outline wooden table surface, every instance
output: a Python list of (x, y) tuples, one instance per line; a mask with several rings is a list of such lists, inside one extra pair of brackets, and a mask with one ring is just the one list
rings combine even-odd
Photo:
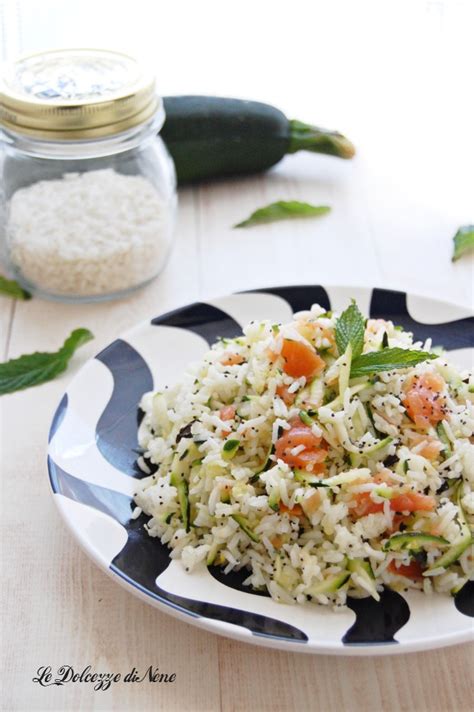
[[(316, 4), (330, 33), (318, 30), (318, 40), (302, 58), (325, 71), (299, 73), (296, 88), (290, 70), (285, 77), (287, 94), (269, 72), (264, 82), (245, 74), (250, 90), (239, 84), (238, 65), (229, 57), (230, 79), (217, 72), (201, 87), (195, 76), (205, 70), (213, 49), (203, 46), (191, 79), (180, 65), (164, 87), (168, 92), (193, 91), (247, 95), (270, 100), (305, 119), (340, 126), (357, 142), (358, 156), (351, 162), (308, 155), (291, 156), (268, 175), (181, 190), (176, 245), (165, 271), (150, 287), (120, 302), (70, 306), (36, 299), (26, 302), (0, 301), (0, 350), (4, 359), (36, 350), (54, 350), (74, 327), (90, 327), (96, 338), (77, 353), (67, 373), (54, 382), (1, 398), (2, 536), (3, 710), (157, 710), (183, 712), (269, 710), (464, 712), (472, 708), (474, 650), (471, 644), (401, 656), (356, 658), (294, 654), (264, 649), (214, 636), (165, 615), (128, 594), (89, 561), (60, 520), (49, 491), (45, 460), (47, 434), (51, 416), (69, 380), (89, 357), (134, 323), (191, 301), (264, 285), (314, 283), (383, 286), (436, 296), (469, 306), (473, 303), (473, 257), (451, 264), (452, 237), (460, 223), (472, 222), (472, 148), (467, 89), (471, 82), (467, 3), (457, 2), (384, 3), (351, 3)], [(177, 676), (173, 684), (116, 683), (107, 691), (93, 691), (88, 684), (43, 687), (31, 681), (40, 666), (50, 665), (54, 671), (66, 663), (79, 671), (88, 665), (105, 672), (145, 671), (150, 665)], [(328, 217), (235, 231), (230, 227), (267, 202), (292, 198), (333, 206)], [(183, 6), (181, 0), (166, 11), (171, 28)], [(308, 76), (318, 83), (318, 102), (309, 99)], [(147, 28), (134, 22), (131, 32), (136, 39)], [(345, 46), (343, 54), (333, 48), (341, 32)], [(351, 15), (334, 30), (341, 9)], [(298, 48), (293, 40), (293, 68), (298, 67)], [(244, 30), (244, 20), (236, 18), (237, 31)], [(31, 38), (19, 48), (36, 48)], [(285, 19), (275, 19), (281, 34)], [(378, 21), (377, 31), (369, 30), (371, 21)], [(349, 31), (359, 21), (359, 33)], [(60, 4), (44, 2), (42, 8)]]

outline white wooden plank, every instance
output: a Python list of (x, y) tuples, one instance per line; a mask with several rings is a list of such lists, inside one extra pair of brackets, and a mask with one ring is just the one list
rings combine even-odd
[(417, 712), (467, 712), (470, 708), (472, 665), (474, 647), (466, 645), (450, 649), (402, 656), (374, 658), (354, 658), (282, 653), (275, 651), (260, 651), (251, 646), (223, 640), (219, 644), (223, 712), (245, 712), (250, 709), (266, 712), (276, 712), (312, 710), (340, 710), (344, 712), (394, 712), (398, 710), (413, 710)]
[[(10, 4), (21, 16), (22, 31), (9, 28), (6, 54), (67, 45), (101, 45), (106, 27), (109, 44), (142, 54), (159, 72), (159, 85), (164, 93), (208, 93), (256, 98), (279, 105), (293, 117), (342, 129), (357, 143), (358, 157), (351, 163), (308, 155), (291, 156), (267, 176), (231, 181), (182, 192), (177, 247), (163, 275), (146, 290), (114, 304), (70, 306), (36, 300), (18, 305), (12, 332), (11, 355), (56, 347), (73, 327), (89, 326), (97, 338), (78, 352), (67, 374), (53, 383), (0, 399), (3, 502), (2, 538), (5, 579), (2, 615), (6, 622), (3, 647), (4, 710), (165, 710), (188, 711), (300, 710), (466, 712), (470, 709), (473, 648), (466, 646), (394, 658), (338, 659), (270, 651), (216, 638), (172, 620), (128, 595), (88, 562), (60, 522), (49, 496), (44, 464), (46, 428), (64, 386), (88, 356), (136, 322), (189, 301), (265, 285), (317, 282), (396, 287), (468, 304), (472, 303), (473, 257), (450, 265), (451, 238), (459, 224), (472, 222), (472, 101), (465, 89), (470, 83), (472, 6), (466, 2), (416, 0), (380, 3), (376, 0), (278, 3), (259, 3), (243, 0), (231, 22), (208, 0), (192, 6), (184, 0), (155, 5), (137, 0), (131, 13), (129, 3), (66, 3), (44, 0), (40, 5), (24, 0)], [(178, 674), (176, 685), (166, 688), (150, 684), (118, 685), (104, 693), (94, 693), (87, 685), (41, 688), (30, 681), (38, 666), (68, 664), (81, 668), (89, 663), (98, 670), (126, 672), (133, 666), (144, 670), (151, 664)], [(330, 203), (334, 211), (328, 217), (235, 231), (231, 226), (268, 201), (287, 198)], [(5, 347), (12, 306), (3, 299), (0, 305), (0, 349)], [(170, 62), (176, 55), (177, 37), (190, 61)]]
[[(214, 186), (204, 186), (199, 189), (199, 248), (202, 276), (202, 294), (216, 296), (229, 291), (261, 286), (299, 284), (368, 284), (378, 281), (378, 267), (376, 254), (372, 248), (372, 237), (367, 223), (365, 199), (359, 188), (359, 171), (357, 162), (351, 163), (338, 162), (327, 157), (297, 156), (288, 158), (267, 176), (228, 181)], [(265, 225), (234, 230), (233, 225), (248, 217), (254, 210), (274, 201), (293, 199), (331, 206), (332, 212), (327, 216), (289, 220)]]

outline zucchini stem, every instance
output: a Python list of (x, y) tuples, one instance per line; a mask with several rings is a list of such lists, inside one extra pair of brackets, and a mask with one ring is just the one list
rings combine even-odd
[(355, 147), (347, 138), (338, 132), (327, 130), (301, 122), (297, 120), (290, 120), (290, 142), (286, 153), (293, 153), (302, 150), (336, 156), (341, 158), (348, 159), (353, 157), (355, 153)]

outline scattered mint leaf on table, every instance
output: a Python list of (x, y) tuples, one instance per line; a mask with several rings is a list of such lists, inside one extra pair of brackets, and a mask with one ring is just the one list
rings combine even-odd
[(336, 344), (340, 355), (344, 354), (350, 342), (352, 348), (352, 359), (358, 357), (362, 352), (364, 343), (365, 325), (365, 320), (354, 299), (351, 304), (341, 315), (337, 320), (335, 332)]
[(53, 379), (66, 369), (70, 360), (77, 348), (94, 338), (92, 333), (88, 329), (80, 328), (73, 331), (58, 351), (54, 352), (37, 352), (19, 357), (0, 364), (0, 395), (2, 395), (41, 384)]
[(308, 203), (297, 201), (279, 201), (259, 209), (252, 213), (249, 218), (241, 222), (233, 227), (240, 228), (252, 226), (295, 217), (307, 217), (324, 215), (330, 212), (331, 208), (328, 206), (315, 206)]
[(379, 351), (370, 352), (360, 355), (352, 361), (350, 376), (352, 378), (372, 374), (377, 372), (401, 369), (414, 366), (424, 361), (435, 359), (439, 355), (421, 350), (412, 350), (395, 347), (393, 348), (386, 348)]
[(459, 228), (453, 239), (454, 247), (452, 258), (453, 262), (458, 260), (464, 254), (474, 248), (474, 225), (467, 225)]
[(26, 300), (31, 299), (31, 294), (22, 288), (16, 281), (8, 279), (1, 275), (0, 276), (0, 294), (16, 299)]

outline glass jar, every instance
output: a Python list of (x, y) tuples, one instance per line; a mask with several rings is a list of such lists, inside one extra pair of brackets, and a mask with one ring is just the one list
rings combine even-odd
[(91, 50), (66, 50), (42, 53), (18, 60), (5, 76), (0, 97), (0, 125), (3, 150), (0, 165), (0, 247), (7, 271), (26, 289), (47, 297), (70, 301), (95, 301), (121, 296), (149, 282), (163, 269), (172, 245), (176, 208), (176, 181), (173, 163), (158, 133), (164, 121), (163, 101), (156, 95), (154, 79), (142, 71), (135, 60), (119, 53)]

